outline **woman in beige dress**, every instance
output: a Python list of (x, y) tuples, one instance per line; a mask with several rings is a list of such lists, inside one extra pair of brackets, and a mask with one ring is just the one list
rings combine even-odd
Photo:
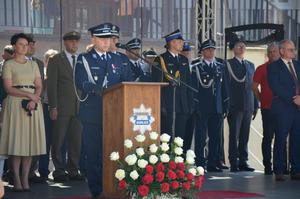
[(37, 156), (46, 153), (45, 140), (45, 134), (42, 107), (40, 100), (40, 96), (42, 89), (42, 82), (38, 66), (34, 61), (27, 60), (25, 56), (28, 48), (28, 39), (26, 35), (22, 33), (12, 35), (11, 42), (15, 50), (15, 56), (13, 59), (6, 62), (3, 69), (3, 77), (4, 87), (8, 95), (5, 101), (4, 106), (2, 134), (0, 140), (0, 155), (8, 155), (11, 160), (14, 177), (14, 191), (26, 191), (30, 190), (28, 179), (32, 156)]

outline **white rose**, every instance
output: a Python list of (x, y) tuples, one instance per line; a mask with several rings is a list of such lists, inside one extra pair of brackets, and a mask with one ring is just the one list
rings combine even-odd
[(193, 150), (188, 150), (186, 153), (186, 157), (188, 157), (195, 158), (196, 156)]
[(183, 139), (179, 137), (176, 137), (174, 140), (174, 142), (177, 146), (182, 147), (183, 147)]
[(165, 152), (169, 150), (169, 145), (166, 143), (162, 143), (160, 147), (161, 147), (162, 151)]
[(144, 149), (140, 147), (136, 149), (136, 151), (137, 155), (141, 157), (142, 156), (145, 154)]
[(134, 165), (135, 164), (137, 160), (137, 156), (134, 154), (130, 155), (129, 155), (125, 158), (125, 162), (126, 161), (128, 165)]
[(184, 161), (184, 159), (182, 157), (178, 156), (175, 157), (175, 162), (178, 163), (183, 163)]
[(191, 165), (195, 163), (195, 159), (191, 157), (187, 157), (186, 160), (187, 163)]
[(155, 164), (158, 162), (158, 157), (155, 155), (150, 155), (149, 160), (150, 163), (154, 165)]
[(182, 155), (183, 153), (183, 149), (179, 147), (176, 147), (174, 150), (175, 154), (178, 155)]
[(140, 168), (144, 168), (148, 165), (148, 161), (144, 160), (145, 159), (141, 159), (139, 160), (138, 161), (138, 165)]
[(126, 139), (124, 142), (124, 146), (129, 149), (132, 148), (133, 144), (133, 143), (130, 139)]
[(197, 172), (195, 168), (190, 168), (189, 171), (189, 173), (192, 173), (195, 177), (197, 173)]
[(153, 131), (151, 132), (150, 133), (150, 139), (153, 140), (157, 140), (158, 136), (158, 133)]
[(145, 136), (141, 134), (140, 134), (135, 137), (135, 138), (137, 142), (141, 143), (145, 141)]
[(198, 175), (199, 175), (203, 176), (204, 174), (204, 168), (200, 166), (199, 166), (195, 169), (197, 169)]
[(130, 173), (130, 177), (134, 180), (138, 179), (139, 175), (137, 171), (135, 170)]
[(171, 138), (168, 134), (165, 133), (161, 135), (160, 138), (161, 142), (166, 142), (166, 143), (170, 141), (170, 137)]
[(111, 161), (115, 161), (119, 160), (119, 153), (117, 152), (112, 152), (110, 155), (110, 159)]
[(155, 145), (157, 144), (151, 144), (149, 147), (150, 152), (152, 153), (156, 153), (158, 149), (159, 148)]
[(163, 153), (160, 157), (161, 162), (166, 163), (167, 163), (171, 160), (170, 159), (169, 155), (164, 153), (164, 155)]
[(115, 177), (120, 181), (125, 178), (125, 171), (122, 169), (118, 169), (115, 173)]

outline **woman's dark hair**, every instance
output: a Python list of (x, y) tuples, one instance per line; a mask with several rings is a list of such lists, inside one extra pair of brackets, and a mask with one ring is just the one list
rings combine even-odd
[(26, 39), (29, 43), (29, 39), (27, 35), (23, 33), (17, 33), (12, 36), (10, 41), (11, 45), (15, 45), (16, 44), (18, 40), (22, 38), (22, 39)]

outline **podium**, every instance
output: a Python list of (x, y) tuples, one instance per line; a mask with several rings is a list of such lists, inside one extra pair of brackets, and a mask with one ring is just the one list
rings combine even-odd
[[(102, 198), (109, 199), (126, 198), (125, 192), (121, 191), (117, 189), (117, 180), (115, 177), (115, 172), (118, 168), (118, 163), (110, 160), (110, 154), (114, 151), (118, 151), (122, 161), (127, 156), (130, 151), (124, 145), (124, 139), (131, 139), (134, 143), (133, 148), (136, 148), (135, 136), (139, 134), (139, 131), (145, 131), (146, 140), (143, 145), (147, 147), (150, 142), (148, 131), (153, 131), (160, 132), (160, 104), (161, 86), (169, 85), (166, 83), (161, 83), (123, 82), (105, 90), (103, 96), (103, 189)], [(160, 143), (158, 139), (157, 144)]]

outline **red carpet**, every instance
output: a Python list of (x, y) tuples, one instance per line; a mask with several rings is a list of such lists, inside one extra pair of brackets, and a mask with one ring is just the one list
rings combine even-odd
[(218, 199), (235, 198), (241, 198), (264, 197), (264, 195), (256, 193), (243, 192), (233, 191), (204, 191), (200, 193), (199, 194), (199, 199)]
[[(199, 199), (218, 199), (235, 198), (249, 198), (260, 197), (264, 197), (264, 195), (256, 193), (243, 192), (233, 191), (204, 191), (200, 193), (199, 194)], [(57, 199), (90, 199), (90, 197), (79, 197), (73, 196), (75, 197), (64, 197), (54, 198)]]

